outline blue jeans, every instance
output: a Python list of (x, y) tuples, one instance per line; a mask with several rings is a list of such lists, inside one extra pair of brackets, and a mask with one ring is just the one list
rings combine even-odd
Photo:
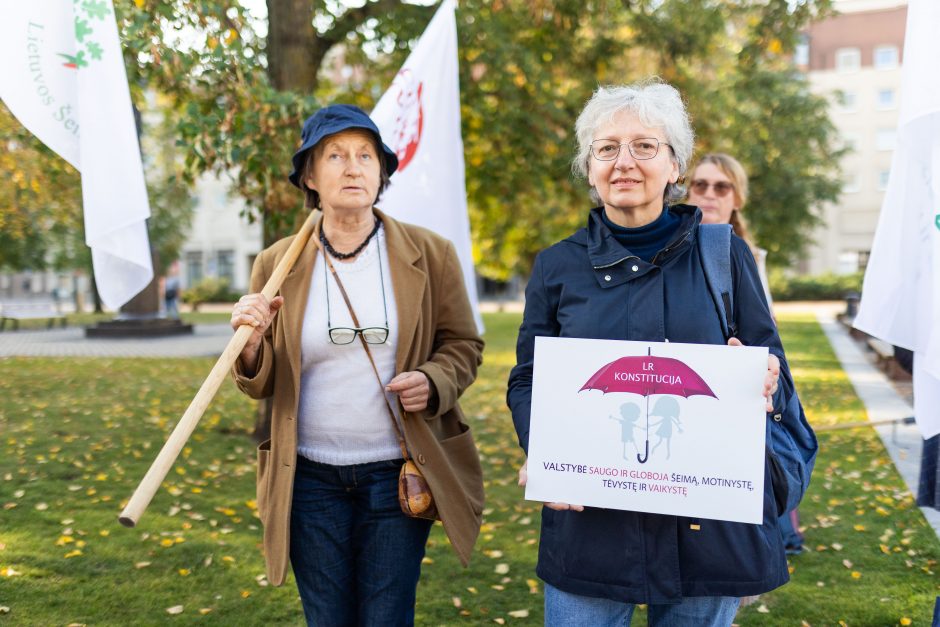
[[(571, 594), (545, 584), (545, 624), (553, 627), (590, 625), (594, 627), (612, 627), (629, 626), (635, 608), (634, 604)], [(648, 605), (648, 625), (652, 627), (728, 627), (732, 624), (739, 602), (738, 597), (687, 597), (679, 604)]]
[(335, 627), (351, 625), (388, 626), (413, 625), (416, 588), (431, 522), (407, 517), (401, 511), (397, 497), (397, 486), (402, 459), (343, 466), (323, 464), (298, 457), (294, 486), (291, 517), (290, 557), (308, 625)]

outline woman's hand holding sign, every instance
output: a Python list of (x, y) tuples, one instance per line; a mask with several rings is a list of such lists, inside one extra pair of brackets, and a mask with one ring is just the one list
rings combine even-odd
[[(778, 358), (774, 354), (769, 354), (767, 371), (764, 381), (763, 395), (766, 399), (766, 412), (773, 412), (773, 395), (777, 393), (780, 369), (780, 363)], [(743, 346), (745, 345), (736, 338), (732, 337), (726, 342), (730, 346)]]
[[(564, 511), (568, 510), (581, 512), (585, 508), (581, 505), (576, 505), (564, 503), (552, 502), (546, 502), (544, 506), (557, 511)], [(521, 487), (525, 487), (527, 483), (527, 459), (518, 472), (518, 485)]]

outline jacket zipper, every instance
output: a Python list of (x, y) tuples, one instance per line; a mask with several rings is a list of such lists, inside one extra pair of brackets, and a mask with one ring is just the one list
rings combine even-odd
[(612, 267), (619, 264), (628, 259), (635, 258), (640, 259), (634, 255), (630, 255), (611, 263), (592, 267), (596, 270)]
[(650, 263), (655, 264), (657, 260), (666, 255), (686, 242), (689, 238), (691, 236), (692, 230), (688, 230), (682, 239), (678, 241), (671, 246), (664, 249), (658, 253), (654, 256)]

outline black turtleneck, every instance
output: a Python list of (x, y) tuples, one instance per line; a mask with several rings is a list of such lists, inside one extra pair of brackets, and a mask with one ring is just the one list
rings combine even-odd
[(616, 224), (609, 219), (605, 210), (601, 210), (602, 221), (608, 228), (615, 239), (631, 253), (648, 262), (661, 250), (666, 247), (674, 235), (681, 222), (681, 217), (665, 207), (658, 218), (649, 224), (634, 228), (624, 227)]

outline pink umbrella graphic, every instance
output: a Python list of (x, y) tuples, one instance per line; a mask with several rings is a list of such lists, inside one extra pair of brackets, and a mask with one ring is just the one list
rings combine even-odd
[(649, 453), (649, 396), (656, 394), (681, 396), (687, 398), (694, 395), (717, 397), (701, 376), (685, 363), (677, 359), (668, 357), (652, 356), (648, 348), (648, 356), (625, 356), (605, 365), (589, 378), (579, 391), (590, 390), (600, 390), (605, 394), (615, 392), (633, 393), (646, 397), (646, 448), (643, 456), (637, 455), (638, 462), (643, 463), (647, 461)]

